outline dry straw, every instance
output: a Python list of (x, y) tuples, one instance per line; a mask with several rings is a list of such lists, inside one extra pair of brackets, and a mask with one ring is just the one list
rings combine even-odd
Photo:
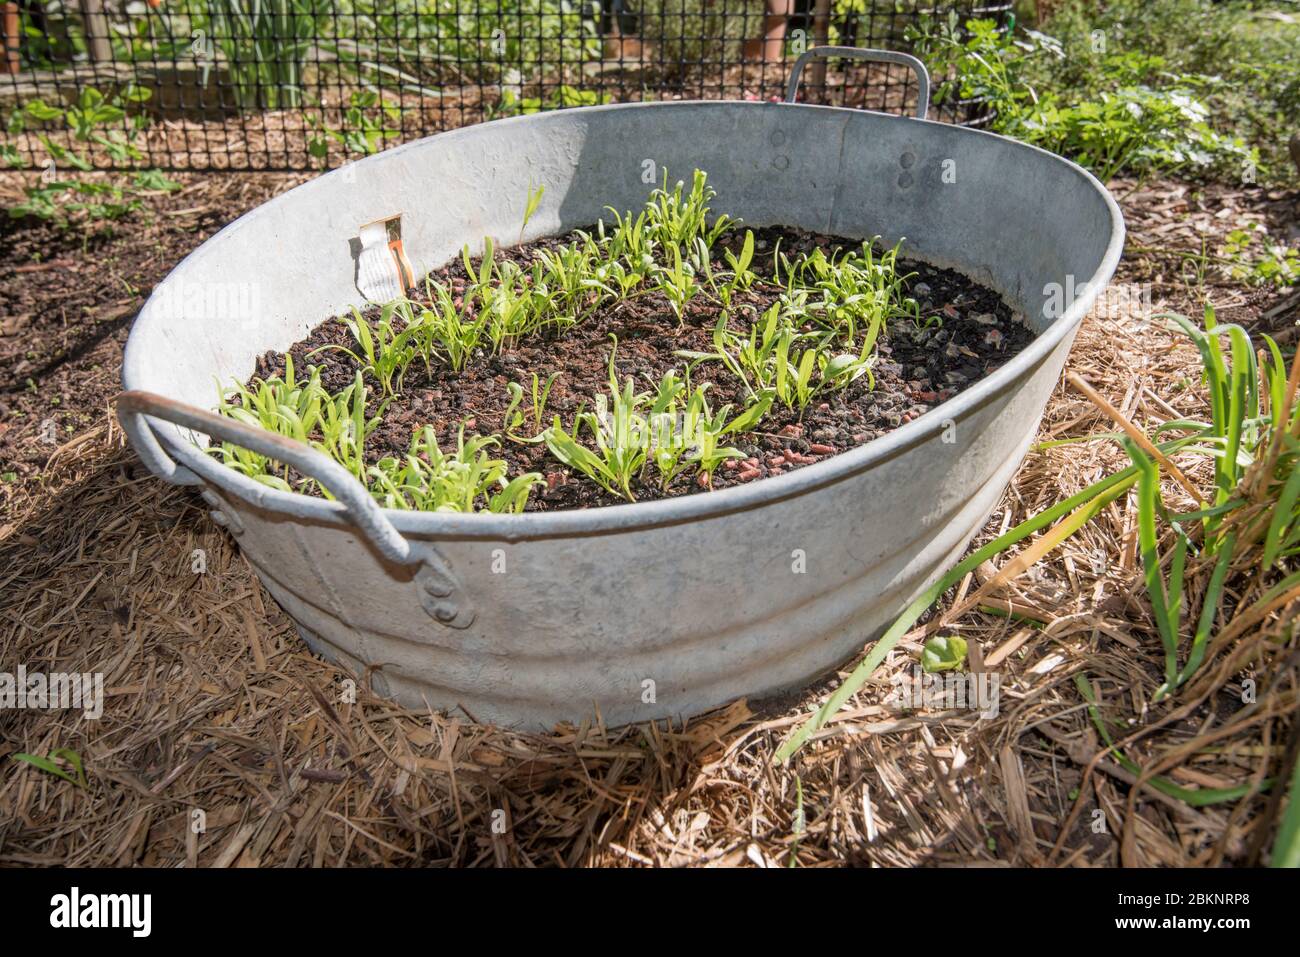
[[(30, 710), (0, 715), (0, 864), (213, 866), (392, 865), (574, 865), (749, 866), (1046, 864), (1209, 865), (1266, 862), (1286, 803), (1268, 781), (1289, 779), (1298, 744), (1295, 603), (1278, 604), (1219, 633), (1204, 666), (1172, 700), (1153, 705), (1165, 660), (1140, 564), (1137, 497), (1120, 495), (1027, 570), (983, 564), (961, 580), (935, 617), (918, 625), (787, 765), (773, 762), (775, 751), (848, 672), (782, 701), (737, 704), (681, 727), (604, 728), (598, 721), (541, 736), (478, 726), (467, 715), (411, 712), (368, 693), (368, 675), (350, 675), (312, 656), (193, 492), (166, 487), (143, 472), (105, 414), (102, 425), (58, 450), (45, 472), (46, 497), (14, 503), (0, 539), (0, 666), (104, 672), (107, 700), (99, 722), (66, 711)], [(1070, 366), (1135, 427), (1204, 413), (1197, 354), (1185, 336), (1127, 315), (1091, 317), (1080, 333)], [(972, 671), (998, 673), (1002, 698), (995, 718), (967, 709), (900, 711), (883, 704), (896, 676), (910, 675), (924, 642), (941, 624), (967, 641)], [(1115, 442), (1054, 445), (1028, 457), (980, 541), (988, 541), (1128, 463)], [(1196, 246), (1199, 234), (1225, 228), (1215, 212), (1249, 199), (1216, 189), (1194, 201), (1181, 186), (1158, 184), (1124, 198), (1133, 241), (1148, 247)], [(1294, 338), (1294, 331), (1228, 285), (1198, 287), (1157, 255), (1126, 261), (1119, 282), (1152, 281), (1158, 306), (1187, 307), (1204, 292)], [(1061, 388), (1048, 408), (1039, 436), (1045, 443), (1114, 429), (1113, 416), (1072, 388)], [(85, 787), (13, 760), (14, 753), (47, 754), (73, 749), (85, 764)], [(1214, 489), (1213, 466), (1203, 459), (1183, 470), (1192, 489)], [(1197, 806), (1185, 793), (1245, 789), (1235, 801)], [(1197, 507), (1178, 481), (1168, 481), (1165, 495)], [(1247, 575), (1230, 586), (1241, 599), (1256, 586)], [(1254, 702), (1241, 703), (1247, 679), (1255, 681)], [(1125, 760), (1102, 742), (1105, 726)]]

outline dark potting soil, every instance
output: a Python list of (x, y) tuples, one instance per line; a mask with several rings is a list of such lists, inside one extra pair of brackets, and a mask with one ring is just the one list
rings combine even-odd
[[(900, 258), (899, 271), (921, 308), (922, 325), (896, 321), (880, 334), (873, 389), (864, 375), (845, 389), (815, 398), (802, 414), (774, 403), (757, 432), (727, 438), (746, 455), (720, 466), (711, 478), (714, 490), (775, 476), (861, 445), (917, 417), (993, 372), (1035, 338), (996, 293), (955, 272)], [(525, 431), (531, 432), (531, 372), (541, 379), (558, 372), (545, 409), (544, 426), (557, 414), (568, 428), (578, 408), (592, 409), (596, 394), (607, 390), (611, 334), (617, 336), (615, 368), (620, 384), (632, 375), (636, 391), (651, 391), (669, 369), (683, 373), (686, 360), (673, 354), (680, 350), (710, 351), (719, 307), (698, 297), (687, 307), (682, 325), (657, 291), (605, 307), (559, 336), (539, 335), (495, 356), (476, 355), (459, 374), (436, 362), (430, 373), (418, 357), (408, 368), (403, 385), (366, 444), (368, 461), (407, 453), (413, 431), (431, 424), (444, 451), (454, 451), (461, 423), (468, 434), (503, 435), (509, 381), (524, 386)], [(544, 443), (524, 444), (504, 439), (489, 454), (509, 462), (508, 478), (531, 470), (545, 475), (548, 485), (533, 492), (526, 511), (583, 508), (624, 502), (553, 458)], [(330, 319), (289, 350), (299, 374), (313, 363), (321, 368), (323, 385), (334, 392), (353, 382), (356, 366), (351, 357), (336, 349), (310, 354), (331, 343), (356, 348), (344, 323)], [(791, 259), (818, 248), (859, 247), (856, 242), (780, 227), (754, 230), (756, 250), (752, 269), (770, 276), (776, 247)], [(744, 407), (745, 389), (716, 362), (705, 362), (692, 372), (692, 386), (711, 381), (707, 395), (712, 411), (732, 402), (734, 416)], [(631, 486), (638, 501), (708, 492), (696, 474), (678, 476), (666, 491), (660, 489), (657, 472)], [(778, 288), (758, 283), (732, 303), (754, 306), (753, 312), (733, 307), (733, 328), (758, 315), (778, 297)], [(562, 246), (576, 239), (572, 234), (498, 251), (497, 256), (529, 265), (536, 250)], [(429, 275), (459, 294), (466, 286), (465, 267), (459, 258)], [(284, 372), (284, 354), (269, 351), (259, 361), (255, 376), (268, 377)], [(725, 235), (718, 243), (738, 253), (744, 230)], [(378, 407), (379, 387), (370, 381), (372, 416)], [(426, 301), (422, 282), (410, 295), (417, 303)], [(362, 314), (371, 321), (378, 319), (378, 306)]]

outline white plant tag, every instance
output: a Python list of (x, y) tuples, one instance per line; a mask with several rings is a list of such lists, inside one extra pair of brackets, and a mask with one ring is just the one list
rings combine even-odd
[(360, 249), (357, 266), (357, 287), (368, 301), (383, 303), (403, 297), (406, 291), (414, 282), (413, 269), (403, 250), (400, 226), (400, 216), (393, 216), (364, 225), (359, 229)]

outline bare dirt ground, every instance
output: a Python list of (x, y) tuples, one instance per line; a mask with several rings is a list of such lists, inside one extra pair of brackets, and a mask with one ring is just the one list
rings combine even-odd
[[(376, 865), (1186, 865), (1255, 864), (1277, 808), (1258, 784), (1294, 742), (1296, 694), (1242, 718), (1224, 710), (1239, 681), (1218, 701), (1135, 745), (1129, 755), (1141, 765), (1220, 728), (1215, 749), (1198, 748), (1161, 772), (1188, 789), (1254, 782), (1258, 786), (1238, 803), (1194, 808), (1152, 789), (1103, 753), (1073, 678), (1086, 672), (1115, 722), (1134, 729), (1156, 720), (1146, 707), (1159, 678), (1159, 653), (1134, 560), (1134, 511), (1121, 502), (982, 607), (917, 628), (875, 678), (787, 767), (772, 764), (773, 751), (840, 680), (835, 676), (783, 702), (740, 702), (681, 727), (563, 728), (542, 736), (479, 726), (462, 714), (413, 713), (367, 693), (364, 680), (314, 658), (196, 495), (155, 481), (127, 449), (111, 415), (121, 351), (134, 310), (183, 253), (224, 224), (297, 180), (236, 174), (187, 180), (185, 189), (100, 241), (23, 224), (0, 224), (0, 669), (104, 672), (106, 709), (97, 722), (63, 710), (0, 713), (0, 864), (209, 866)], [(1150, 315), (1169, 308), (1198, 317), (1206, 299), (1226, 318), (1295, 346), (1298, 294), (1245, 288), (1200, 254), (1252, 218), (1284, 236), (1300, 222), (1300, 194), (1161, 182), (1112, 184), (1125, 209), (1131, 236), (1116, 284), (1150, 284), (1150, 307), (1130, 296), (1088, 319), (1069, 364), (1139, 425), (1202, 408), (1195, 351)], [(894, 710), (882, 704), (892, 674), (911, 670), (922, 640), (940, 624), (971, 643), (972, 665), (1000, 675), (1000, 710), (987, 720), (968, 710)], [(1123, 456), (1113, 443), (1099, 442), (1032, 451), (984, 532), (991, 536), (1093, 481)], [(1093, 434), (1111, 429), (1092, 403), (1063, 385), (1040, 426), (1043, 440)], [(88, 781), (82, 788), (12, 759), (64, 747), (80, 754)], [(1295, 652), (1294, 608), (1267, 625)], [(942, 603), (949, 609), (995, 569), (984, 568)], [(362, 685), (353, 704), (340, 693), (349, 679)]]

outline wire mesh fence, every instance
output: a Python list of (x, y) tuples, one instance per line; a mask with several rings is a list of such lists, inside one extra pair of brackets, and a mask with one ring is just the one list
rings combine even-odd
[[(957, 24), (972, 16), (1002, 17), (1010, 2), (946, 3), (929, 0), (320, 0), (0, 0), (0, 118), (6, 121), (0, 166), (35, 166), (74, 139), (84, 148), (73, 152), (92, 168), (271, 170), (325, 168), (418, 137), (480, 121), (541, 110), (606, 103), (671, 99), (772, 99), (781, 97), (793, 61), (809, 46), (831, 44), (909, 50), (915, 31), (932, 22)], [(915, 78), (902, 66), (832, 60), (807, 72), (801, 99), (903, 113), (916, 100)], [(931, 113), (954, 123), (978, 120), (979, 104), (949, 100)]]

